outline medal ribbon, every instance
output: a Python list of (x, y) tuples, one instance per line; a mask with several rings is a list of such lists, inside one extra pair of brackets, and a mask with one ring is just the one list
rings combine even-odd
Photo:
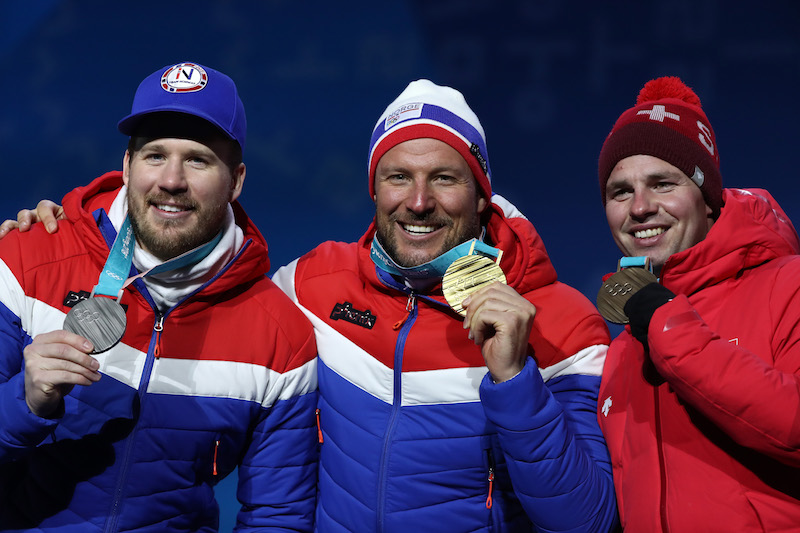
[(396, 264), (386, 252), (376, 237), (372, 241), (370, 252), (373, 262), (380, 268), (389, 273), (409, 279), (426, 279), (443, 277), (447, 269), (456, 259), (469, 255), (473, 251), (489, 257), (496, 260), (503, 253), (498, 249), (492, 247), (477, 239), (473, 239), (457, 246), (426, 263), (415, 267), (402, 267)]
[[(649, 265), (647, 256), (639, 256), (629, 257), (625, 256), (627, 257), (622, 257), (619, 261), (619, 269), (631, 267), (640, 267), (647, 268)], [(652, 271), (652, 268), (649, 269)]]
[(209, 254), (218, 243), (223, 235), (221, 231), (210, 241), (201, 246), (189, 251), (137, 275), (128, 278), (131, 268), (135, 243), (129, 218), (127, 215), (112, 246), (112, 247), (97, 284), (93, 289), (92, 296), (96, 294), (117, 299), (121, 297), (123, 289), (135, 280), (143, 277), (181, 268), (201, 260)]

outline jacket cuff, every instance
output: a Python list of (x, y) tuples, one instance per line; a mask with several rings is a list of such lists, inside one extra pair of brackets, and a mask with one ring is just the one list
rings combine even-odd
[(545, 386), (538, 367), (533, 358), (528, 357), (522, 371), (514, 377), (501, 383), (494, 383), (488, 371), (480, 384), (480, 398), (487, 417), (497, 426), (512, 430), (524, 431), (536, 424), (536, 420), (542, 417), (549, 418), (552, 413), (547, 413), (549, 395)]
[(25, 400), (24, 381), (24, 373), (21, 372), (14, 376), (4, 385), (0, 389), (0, 418), (3, 422), (0, 432), (1, 438), (16, 447), (24, 447), (35, 446), (42, 442), (57, 426), (58, 420), (54, 418), (48, 419), (42, 418), (31, 412)]

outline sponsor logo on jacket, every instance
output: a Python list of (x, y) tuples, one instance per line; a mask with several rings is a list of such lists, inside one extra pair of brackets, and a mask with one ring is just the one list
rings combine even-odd
[(364, 327), (371, 330), (375, 324), (376, 316), (371, 313), (370, 310), (360, 311), (354, 308), (350, 302), (346, 302), (342, 303), (337, 303), (332, 310), (330, 317), (333, 320), (342, 320)]

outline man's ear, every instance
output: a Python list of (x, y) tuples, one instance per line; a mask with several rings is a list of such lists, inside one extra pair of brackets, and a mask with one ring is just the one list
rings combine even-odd
[(129, 150), (126, 150), (123, 159), (122, 171), (123, 183), (127, 186), (129, 182), (130, 166), (130, 154)]
[(489, 202), (483, 195), (479, 195), (479, 197), (477, 205), (477, 211), (479, 215), (484, 213), (483, 212), (485, 211), (489, 204)]
[(240, 163), (234, 171), (232, 178), (232, 186), (230, 202), (235, 201), (240, 195), (242, 191), (245, 178), (246, 174), (246, 167), (244, 163)]

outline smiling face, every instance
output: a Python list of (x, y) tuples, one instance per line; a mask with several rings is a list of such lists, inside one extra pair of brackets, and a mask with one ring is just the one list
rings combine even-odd
[(399, 266), (410, 267), (424, 264), (461, 243), (479, 236), (481, 231), (480, 215), (488, 205), (487, 200), (479, 195), (475, 178), (463, 157), (449, 145), (436, 139), (423, 138), (402, 142), (386, 152), (377, 164), (375, 175), (375, 195), (377, 236), (386, 251)]
[(232, 170), (224, 161), (228, 144), (223, 140), (196, 141), (182, 138), (158, 138), (146, 141), (133, 151), (127, 150), (123, 163), (123, 179), (128, 188), (128, 207), (132, 228), (138, 244), (161, 260), (170, 259), (209, 241), (222, 229), (228, 204), (240, 195), (245, 175), (245, 166), (241, 163)]
[(621, 160), (613, 168), (606, 186), (606, 215), (613, 237), (619, 248), (627, 256), (649, 256), (655, 272), (659, 273), (669, 256), (689, 248), (705, 239), (713, 223), (711, 208), (705, 204), (700, 188), (681, 171), (663, 160), (647, 155), (634, 155)]

